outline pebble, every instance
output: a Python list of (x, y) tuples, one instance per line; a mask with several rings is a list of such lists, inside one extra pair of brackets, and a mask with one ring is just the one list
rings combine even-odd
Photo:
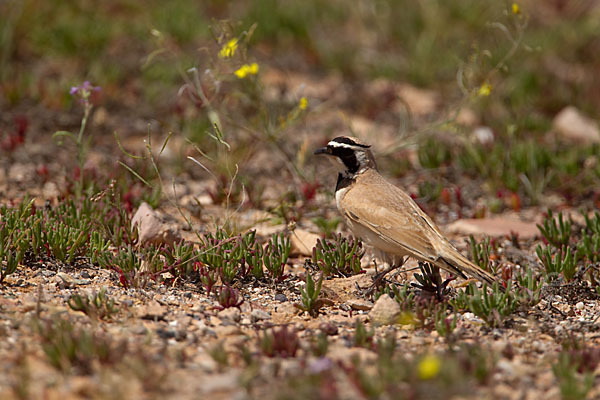
[(348, 305), (354, 310), (367, 311), (371, 310), (373, 308), (373, 304), (372, 302), (360, 299), (353, 299), (348, 301)]
[(276, 301), (283, 302), (288, 301), (288, 299), (286, 295), (282, 293), (278, 293), (276, 294), (275, 294), (274, 298)]
[(263, 320), (267, 320), (271, 318), (270, 314), (263, 310), (259, 309), (253, 309), (251, 313), (251, 322), (255, 322)]
[(225, 309), (218, 312), (218, 317), (223, 320), (227, 320), (235, 322), (239, 322), (241, 319), (241, 313), (239, 309), (235, 307), (231, 307)]
[(369, 313), (370, 318), (372, 323), (376, 325), (389, 325), (397, 323), (401, 310), (399, 304), (387, 294), (382, 294), (378, 299)]
[(583, 302), (581, 301), (579, 302), (575, 305), (576, 309), (581, 311), (581, 310), (585, 309), (583, 308), (585, 307)]

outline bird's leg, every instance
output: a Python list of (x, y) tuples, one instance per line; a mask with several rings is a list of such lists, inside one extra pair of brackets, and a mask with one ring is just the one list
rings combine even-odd
[(364, 295), (370, 296), (374, 293), (376, 289), (380, 287), (382, 282), (387, 274), (397, 269), (402, 267), (405, 261), (404, 257), (399, 263), (390, 265), (389, 267), (380, 272), (376, 272), (373, 278), (373, 283), (367, 288), (363, 292), (363, 288), (360, 288)]

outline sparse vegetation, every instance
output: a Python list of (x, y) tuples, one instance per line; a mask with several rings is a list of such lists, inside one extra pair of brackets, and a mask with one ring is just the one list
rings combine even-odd
[[(600, 65), (597, 47), (599, 7), (593, 2), (505, 2), (464, 0), (345, 2), (255, 0), (224, 2), (106, 0), (100, 3), (32, 0), (0, 2), (0, 332), (3, 369), (0, 378), (0, 398), (190, 398), (205, 397), (313, 399), (358, 398), (487, 398), (560, 396), (565, 399), (599, 398), (597, 332), (600, 289), (600, 153), (597, 137), (573, 139), (556, 118), (565, 109), (584, 117), (566, 128), (596, 136), (600, 105), (595, 77)], [(475, 263), (498, 277), (501, 287), (456, 279), (428, 263), (407, 262), (366, 296), (374, 265), (368, 244), (350, 236), (334, 206), (335, 172), (311, 157), (312, 150), (335, 136), (354, 134), (373, 146), (381, 173), (401, 187), (443, 228), (460, 218), (518, 218), (540, 232), (493, 229), (477, 234), (449, 233), (452, 242)], [(131, 221), (142, 201), (168, 215), (180, 239), (164, 240), (161, 232), (146, 242)], [(374, 325), (382, 294), (392, 315), (392, 325)]]

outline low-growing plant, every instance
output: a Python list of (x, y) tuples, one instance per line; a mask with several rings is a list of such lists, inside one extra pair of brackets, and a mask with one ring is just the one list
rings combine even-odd
[(107, 336), (94, 333), (82, 327), (77, 327), (69, 320), (56, 317), (50, 320), (37, 322), (38, 333), (41, 337), (42, 347), (50, 364), (57, 369), (65, 373), (73, 372), (84, 374), (90, 374), (97, 363), (101, 365), (113, 364), (122, 360), (126, 353), (127, 347), (127, 341), (114, 342)]
[(212, 289), (218, 280), (218, 273), (217, 271), (206, 266), (198, 261), (194, 263), (194, 269), (199, 275), (199, 279), (201, 283), (206, 291), (207, 295), (210, 295)]
[(455, 341), (455, 337), (454, 332), (457, 326), (457, 313), (454, 313), (452, 317), (448, 316), (445, 307), (444, 308), (440, 308), (434, 313), (435, 320), (434, 322), (436, 331), (440, 337), (444, 338), (448, 345), (452, 345)]
[(324, 305), (324, 300), (319, 297), (322, 285), (323, 280), (323, 276), (321, 275), (316, 285), (311, 275), (307, 271), (306, 276), (305, 288), (300, 288), (301, 296), (301, 303), (293, 305), (297, 308), (303, 311), (307, 312), (313, 317), (317, 316), (320, 308)]
[(439, 267), (433, 265), (429, 263), (419, 262), (419, 267), (421, 274), (417, 273), (413, 274), (418, 283), (412, 283), (413, 286), (425, 292), (435, 295), (438, 300), (442, 301), (449, 292), (448, 285), (451, 281), (455, 279), (454, 276), (443, 281), (441, 276)]
[(67, 302), (68, 306), (73, 310), (82, 312), (92, 318), (105, 319), (110, 319), (112, 315), (118, 312), (118, 310), (115, 306), (114, 300), (110, 299), (106, 296), (106, 288), (102, 288), (99, 292), (88, 295), (75, 294), (70, 297)]
[(490, 240), (488, 236), (481, 243), (477, 243), (472, 234), (469, 237), (469, 244), (473, 262), (484, 270), (492, 272), (494, 275), (497, 272), (490, 258), (491, 250)]
[(333, 237), (336, 230), (341, 221), (341, 219), (337, 217), (329, 218), (325, 218), (320, 216), (312, 219), (312, 222), (318, 227), (322, 234), (325, 238), (329, 238)]
[(585, 399), (592, 388), (594, 384), (594, 369), (588, 369), (579, 355), (573, 354), (572, 350), (566, 349), (558, 354), (558, 359), (556, 363), (552, 365), (552, 370), (559, 386), (562, 399), (573, 400)]
[(291, 249), (291, 244), (289, 238), (282, 233), (278, 235), (275, 233), (269, 241), (264, 249), (263, 258), (264, 265), (270, 276), (272, 282), (281, 282), (285, 277), (284, 272)]
[(376, 361), (363, 361), (358, 357), (354, 357), (350, 363), (342, 366), (350, 382), (363, 397), (371, 399), (388, 397), (393, 398), (400, 393), (410, 394), (410, 398), (423, 399), (439, 399), (463, 395), (472, 391), (475, 384), (487, 382), (493, 373), (495, 366), (495, 358), (490, 352), (475, 346), (463, 346), (443, 354), (422, 353), (407, 357), (393, 345), (393, 340), (388, 340), (386, 346), (381, 344)]
[(288, 259), (291, 248), (290, 240), (283, 233), (273, 235), (264, 248), (256, 240), (254, 231), (249, 232), (235, 236), (229, 236), (225, 229), (219, 228), (214, 234), (210, 233), (204, 236), (201, 247), (195, 256), (203, 266), (202, 275), (207, 279), (207, 283), (215, 278), (209, 278), (208, 274), (213, 275), (213, 271), (217, 272), (218, 276), (223, 283), (230, 284), (237, 280), (242, 280), (249, 276), (259, 279), (265, 278), (264, 269), (266, 269), (272, 282), (278, 282), (284, 279), (284, 269)]
[(578, 257), (577, 252), (572, 252), (570, 247), (567, 246), (559, 249), (553, 254), (550, 246), (543, 247), (539, 244), (536, 249), (536, 253), (545, 269), (545, 273), (550, 281), (557, 279), (561, 274), (567, 282), (573, 279), (577, 271), (577, 267)]
[(543, 277), (535, 275), (532, 268), (526, 267), (525, 269), (521, 269), (519, 273), (516, 274), (515, 279), (518, 284), (517, 291), (518, 303), (526, 307), (531, 307), (539, 303), (541, 299), (541, 289), (545, 281)]
[(346, 277), (354, 275), (362, 272), (361, 264), (361, 260), (365, 252), (361, 241), (352, 237), (348, 239), (339, 234), (331, 240), (325, 239), (319, 239), (312, 252), (312, 260), (319, 268), (325, 276), (332, 276), (334, 275)]
[(289, 329), (285, 324), (278, 329), (276, 328), (271, 328), (264, 331), (263, 335), (259, 337), (259, 347), (263, 355), (271, 357), (294, 358), (300, 347), (300, 342), (297, 333), (294, 329)]
[(222, 285), (224, 286), (217, 287), (216, 292), (217, 301), (218, 301), (221, 309), (235, 307), (239, 308), (244, 301), (244, 299), (237, 290), (227, 285)]
[(423, 168), (430, 169), (436, 169), (451, 161), (452, 155), (449, 146), (440, 143), (440, 139), (430, 136), (418, 145), (418, 157), (419, 163)]
[(375, 332), (374, 328), (367, 329), (364, 323), (357, 319), (355, 323), (353, 339), (352, 342), (353, 346), (358, 347), (371, 348), (373, 345), (373, 340)]
[(496, 282), (490, 289), (485, 283), (480, 291), (475, 284), (471, 284), (463, 291), (459, 291), (456, 298), (450, 302), (457, 310), (468, 310), (486, 322), (490, 327), (500, 327), (504, 320), (516, 310), (518, 303), (512, 291), (512, 284), (509, 280), (505, 291), (503, 292)]
[(572, 223), (570, 219), (564, 219), (562, 212), (559, 211), (558, 218), (554, 218), (552, 210), (548, 209), (547, 215), (542, 224), (536, 224), (541, 233), (548, 242), (557, 248), (561, 248), (568, 245), (572, 234)]
[(323, 357), (327, 354), (329, 347), (329, 342), (328, 335), (324, 332), (318, 332), (320, 333), (311, 337), (310, 347), (312, 355), (316, 357)]
[(436, 202), (439, 198), (442, 192), (443, 187), (441, 183), (428, 181), (424, 181), (419, 183), (418, 188), (418, 192), (419, 198), (427, 202), (432, 202), (432, 203)]
[(208, 353), (211, 357), (217, 364), (219, 371), (223, 371), (227, 367), (229, 366), (229, 357), (225, 348), (223, 344), (223, 341), (219, 341), (208, 349)]

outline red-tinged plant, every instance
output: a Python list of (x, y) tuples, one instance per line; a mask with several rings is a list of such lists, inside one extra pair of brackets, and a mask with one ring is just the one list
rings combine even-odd
[(218, 274), (215, 270), (211, 270), (201, 262), (197, 262), (194, 263), (193, 269), (199, 272), (200, 280), (206, 291), (209, 296), (213, 287), (216, 283)]
[(306, 201), (309, 202), (315, 198), (316, 192), (320, 185), (316, 182), (306, 182), (302, 184), (302, 193)]
[(449, 189), (447, 188), (443, 188), (440, 194), (440, 196), (444, 204), (449, 205), (451, 204), (451, 194)]
[(16, 116), (14, 120), (15, 124), (15, 131), (4, 138), (0, 142), (0, 146), (4, 151), (8, 153), (12, 153), (15, 149), (24, 143), (25, 139), (25, 135), (27, 131), (29, 124), (28, 119), (24, 116)]
[(456, 187), (455, 190), (455, 195), (456, 201), (459, 207), (461, 208), (463, 207), (463, 203), (461, 190), (460, 187)]
[(512, 266), (506, 266), (502, 268), (501, 273), (501, 277), (503, 281), (504, 285), (505, 288), (506, 286), (506, 282), (513, 279), (513, 270)]
[(512, 192), (510, 196), (510, 200), (511, 208), (515, 211), (520, 211), (521, 207), (521, 201), (520, 196), (516, 193)]
[(48, 180), (49, 176), (49, 170), (46, 164), (41, 164), (37, 166), (36, 171), (37, 175), (41, 178), (42, 178), (43, 182), (45, 182)]
[(224, 309), (228, 308), (235, 307), (239, 308), (244, 301), (243, 297), (240, 296), (237, 290), (227, 285), (223, 285), (216, 289), (216, 295), (220, 306), (219, 309)]
[(265, 331), (263, 336), (259, 339), (259, 346), (263, 354), (269, 357), (277, 357), (288, 358), (295, 357), (298, 349), (299, 349), (299, 340), (297, 333), (294, 329), (289, 329), (285, 325), (278, 329), (272, 327), (269, 331)]

